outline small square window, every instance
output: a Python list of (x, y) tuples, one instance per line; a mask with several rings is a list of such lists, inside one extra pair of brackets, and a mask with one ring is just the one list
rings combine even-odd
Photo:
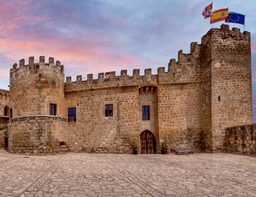
[(105, 105), (105, 117), (113, 116), (113, 105), (112, 104), (109, 104)]
[(68, 108), (68, 122), (76, 122), (76, 108)]
[(50, 115), (54, 115), (55, 117), (56, 113), (56, 106), (58, 105), (54, 104), (50, 104)]
[(142, 120), (150, 120), (150, 106), (142, 106)]

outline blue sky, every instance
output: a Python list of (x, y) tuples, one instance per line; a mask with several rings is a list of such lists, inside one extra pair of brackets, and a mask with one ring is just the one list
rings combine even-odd
[[(210, 24), (209, 19), (203, 19), (202, 10), (212, 1), (200, 0), (78, 0), (19, 0), (15, 1), (1, 0), (0, 13), (0, 89), (8, 89), (9, 79), (9, 71), (13, 64), (24, 58), (27, 63), (30, 56), (34, 56), (37, 63), (40, 56), (53, 57), (65, 66), (65, 74), (75, 80), (76, 75), (82, 75), (85, 81), (87, 74), (93, 73), (96, 79), (99, 72), (116, 71), (118, 76), (121, 70), (127, 69), (130, 75), (133, 69), (140, 69), (142, 75), (145, 68), (151, 68), (154, 74), (158, 67), (167, 67), (170, 58), (177, 58), (178, 51), (182, 49), (184, 53), (189, 53), (190, 43), (195, 42), (201, 43), (201, 38), (211, 27), (218, 28), (225, 22)], [(256, 14), (255, 10), (256, 6), (256, 0), (214, 0), (213, 5), (213, 10), (229, 7), (229, 11), (245, 14), (245, 26), (230, 23), (230, 28), (237, 27), (251, 33), (252, 65), (252, 71), (254, 106), (256, 110)]]

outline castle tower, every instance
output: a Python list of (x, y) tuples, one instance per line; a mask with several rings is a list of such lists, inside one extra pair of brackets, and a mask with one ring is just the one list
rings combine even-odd
[(238, 28), (233, 28), (230, 30), (228, 25), (221, 25), (221, 29), (211, 29), (202, 39), (202, 45), (201, 49), (203, 74), (202, 76), (203, 86), (203, 108), (203, 130), (207, 131), (206, 140), (208, 140), (208, 148), (213, 151), (219, 151), (222, 149), (224, 137), (224, 128), (232, 126), (250, 124), (252, 123), (252, 95), (251, 72), (251, 55), (250, 32), (244, 32), (242, 34)]
[(12, 69), (10, 71), (10, 91), (11, 103), (13, 110), (13, 118), (24, 116), (33, 115), (50, 115), (50, 104), (56, 105), (56, 110), (52, 109), (52, 115), (55, 115), (64, 117), (64, 67), (60, 65), (58, 60), (54, 66), (54, 58), (49, 57), (49, 62), (47, 65), (45, 62), (45, 57), (40, 55), (40, 62), (37, 64), (34, 63), (34, 57), (29, 57), (29, 64), (25, 66), (25, 59), (20, 60), (19, 68), (17, 68), (17, 64), (14, 64)]
[(65, 106), (64, 101), (64, 68), (58, 60), (54, 66), (54, 58), (49, 57), (49, 64), (45, 63), (45, 57), (41, 55), (39, 63), (34, 63), (34, 57), (30, 57), (28, 65), (25, 65), (25, 59), (20, 60), (20, 65), (14, 64), (12, 69), (10, 71), (10, 105), (12, 109), (12, 118), (9, 123), (8, 128), (9, 150), (10, 152), (19, 153), (46, 153), (59, 152), (60, 143), (66, 142), (65, 132), (66, 122), (64, 115)]

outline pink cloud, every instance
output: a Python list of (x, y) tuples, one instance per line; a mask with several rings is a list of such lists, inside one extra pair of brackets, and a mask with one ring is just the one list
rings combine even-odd
[(22, 26), (24, 21), (28, 21), (33, 24), (36, 22), (46, 21), (49, 18), (45, 15), (46, 16), (39, 15), (41, 16), (36, 16), (31, 13), (31, 5), (38, 6), (38, 3), (35, 3), (31, 0), (23, 0), (23, 1), (19, 3), (11, 1), (5, 2), (6, 3), (1, 3), (0, 10), (0, 19), (1, 17), (0, 24), (0, 31), (2, 35), (8, 35), (8, 31), (19, 27)]
[(0, 67), (0, 78), (3, 79), (8, 80), (9, 75), (6, 75), (4, 74), (9, 72), (9, 68), (4, 67)]
[(86, 74), (111, 71), (116, 71), (124, 69), (128, 69), (131, 67), (137, 66), (142, 64), (142, 62), (134, 57), (121, 53), (116, 49), (110, 53), (111, 52), (103, 52), (99, 46), (97, 47), (75, 44), (73, 43), (79, 43), (79, 40), (73, 40), (73, 42), (65, 44), (65, 41), (57, 40), (59, 39), (49, 37), (47, 42), (52, 44), (46, 46), (44, 42), (32, 42), (16, 41), (9, 39), (0, 39), (0, 50), (5, 52), (5, 56), (7, 59), (6, 63), (8, 64), (9, 68), (16, 62), (18, 63), (16, 58), (20, 59), (24, 58), (27, 64), (29, 56), (35, 56), (35, 62), (37, 62), (40, 55), (46, 56), (46, 60), (50, 56), (61, 61), (64, 65), (66, 70), (73, 70), (72, 73), (66, 73), (66, 75), (73, 75)]
[(256, 50), (256, 41), (255, 41), (251, 43), (251, 49), (252, 51)]

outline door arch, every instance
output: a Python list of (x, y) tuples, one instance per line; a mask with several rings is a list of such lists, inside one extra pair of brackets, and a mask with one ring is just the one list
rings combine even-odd
[(147, 130), (143, 131), (140, 135), (141, 150), (141, 154), (152, 154), (156, 153), (156, 141), (154, 136), (153, 133)]

